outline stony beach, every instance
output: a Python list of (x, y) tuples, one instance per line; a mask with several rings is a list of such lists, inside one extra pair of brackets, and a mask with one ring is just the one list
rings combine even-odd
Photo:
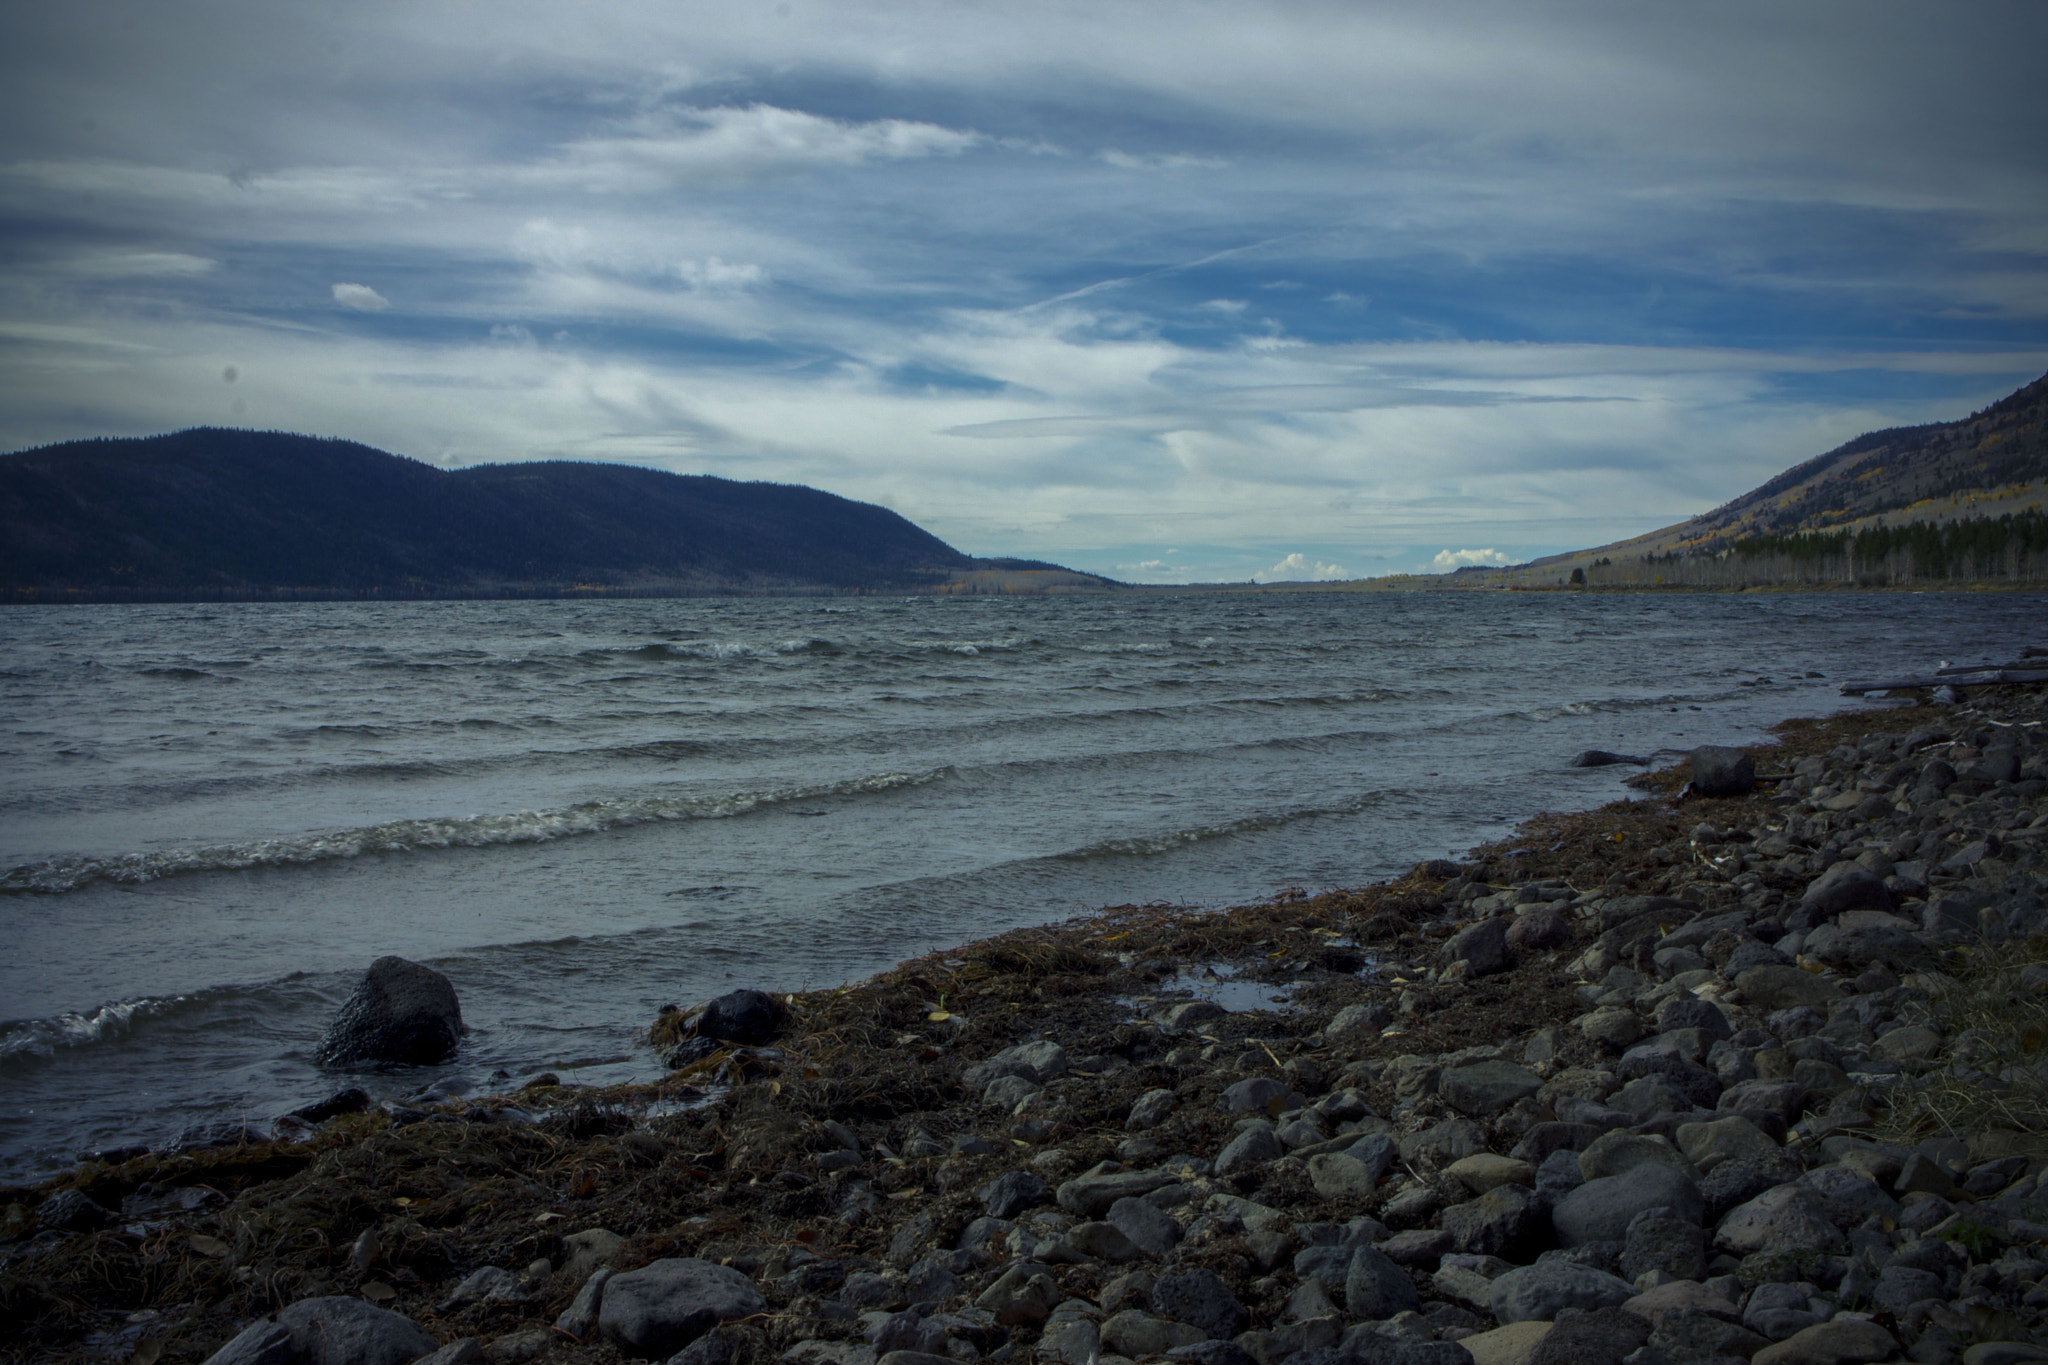
[(1204, 1365), (1669, 1365), (1744, 1360), (1760, 1365), (2017, 1365), (2048, 1353), (2048, 856), (2048, 709), (2039, 688), (1989, 687), (1961, 699), (1785, 723), (1774, 746), (1714, 751), (1635, 779), (1636, 798), (1529, 822), (1510, 839), (1376, 886), (1210, 912), (1132, 905), (919, 958), (859, 987), (774, 998), (745, 993), (650, 1022), (673, 1070), (659, 1086), (597, 1091), (506, 1077), (507, 1092), (368, 1109), (352, 1096), (162, 1153), (109, 1153), (46, 1185), (0, 1190), (0, 1351), (11, 1359), (262, 1362), (677, 1361), (684, 1365), (930, 1365), (1038, 1360), (1103, 1365), (1161, 1357)]

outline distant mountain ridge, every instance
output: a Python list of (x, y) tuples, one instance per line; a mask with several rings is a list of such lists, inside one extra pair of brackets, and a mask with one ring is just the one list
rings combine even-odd
[(891, 510), (802, 486), (674, 474), (625, 465), (555, 461), (442, 469), (352, 442), (284, 433), (199, 428), (154, 437), (76, 441), (0, 456), (0, 595), (13, 600), (310, 596), (316, 597), (1028, 590), (1108, 585), (1108, 581), (1040, 562), (969, 557)]

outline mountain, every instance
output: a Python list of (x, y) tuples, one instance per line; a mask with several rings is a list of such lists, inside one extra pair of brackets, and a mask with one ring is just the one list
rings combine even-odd
[(319, 597), (1031, 590), (1108, 584), (1049, 564), (969, 557), (892, 511), (801, 486), (671, 474), (632, 466), (556, 461), (443, 469), (351, 442), (280, 433), (201, 428), (156, 437), (77, 441), (0, 456), (0, 599), (63, 600), (305, 596)]
[(1709, 512), (1631, 539), (1500, 569), (1461, 569), (1458, 578), (1487, 586), (1556, 586), (1578, 572), (1588, 586), (1766, 586), (1778, 583), (1889, 583), (2034, 579), (2048, 575), (2048, 520), (2048, 375), (1962, 420), (1870, 432), (1801, 464)]

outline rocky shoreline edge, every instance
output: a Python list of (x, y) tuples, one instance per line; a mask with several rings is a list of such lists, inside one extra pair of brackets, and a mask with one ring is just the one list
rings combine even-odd
[(311, 1118), (296, 1137), (89, 1163), (45, 1185), (0, 1190), (0, 1350), (10, 1359), (257, 1362), (678, 1361), (683, 1365), (934, 1365), (1041, 1361), (1107, 1365), (1158, 1357), (1204, 1365), (1874, 1365), (2011, 1365), (2048, 1357), (2048, 857), (2048, 706), (2038, 689), (1996, 686), (1950, 708), (1920, 705), (1784, 723), (1777, 743), (1644, 775), (1642, 798), (1528, 822), (1510, 839), (1376, 886), (1210, 912), (1132, 905), (919, 958), (858, 987), (757, 1001), (747, 1024), (676, 1011), (652, 1026), (675, 1069), (661, 1085), (586, 1092), (543, 1084), (489, 1100)]

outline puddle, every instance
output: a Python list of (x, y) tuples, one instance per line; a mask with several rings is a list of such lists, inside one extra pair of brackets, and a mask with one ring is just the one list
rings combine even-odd
[(1161, 981), (1148, 993), (1120, 1000), (1121, 1004), (1143, 1013), (1151, 1013), (1154, 1009), (1189, 999), (1208, 1000), (1231, 1013), (1289, 1008), (1293, 996), (1305, 983), (1298, 980), (1279, 983), (1258, 980), (1240, 974), (1240, 968), (1224, 963), (1212, 963), (1186, 969), (1174, 976)]

